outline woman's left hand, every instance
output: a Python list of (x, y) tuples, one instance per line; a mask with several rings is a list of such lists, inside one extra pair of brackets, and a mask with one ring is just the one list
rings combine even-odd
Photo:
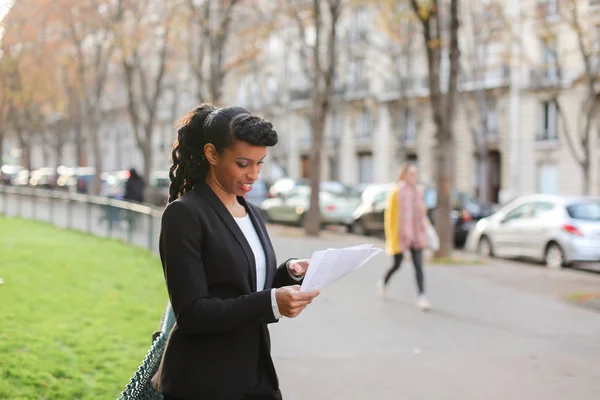
[(303, 259), (301, 260), (291, 260), (288, 264), (288, 268), (291, 274), (294, 276), (299, 278), (304, 276), (309, 266), (309, 260), (307, 259)]

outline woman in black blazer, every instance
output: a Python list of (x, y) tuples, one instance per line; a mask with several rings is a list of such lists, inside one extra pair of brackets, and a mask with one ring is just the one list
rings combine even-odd
[(181, 121), (172, 154), (173, 165), (170, 170), (169, 203), (163, 214), (160, 238), (160, 254), (167, 288), (177, 322), (170, 335), (157, 379), (161, 391), (167, 399), (231, 400), (250, 399), (281, 399), (278, 380), (270, 354), (270, 342), (267, 324), (277, 322), (281, 316), (294, 318), (318, 295), (318, 291), (305, 293), (299, 291), (299, 286), (308, 266), (308, 261), (291, 259), (277, 267), (275, 255), (259, 208), (245, 201), (244, 196), (258, 177), (268, 147), (277, 144), (277, 134), (270, 123), (252, 115), (241, 107), (216, 108), (205, 103), (189, 112)]

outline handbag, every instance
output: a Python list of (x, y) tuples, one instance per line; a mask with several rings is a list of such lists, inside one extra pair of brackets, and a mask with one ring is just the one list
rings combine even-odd
[(425, 217), (425, 226), (427, 238), (427, 248), (435, 252), (435, 251), (439, 250), (440, 244), (439, 236), (438, 235), (434, 227), (431, 223), (427, 217)]

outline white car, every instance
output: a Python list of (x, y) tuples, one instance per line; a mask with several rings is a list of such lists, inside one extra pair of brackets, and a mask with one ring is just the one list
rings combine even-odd
[(589, 197), (566, 197), (551, 195), (530, 195), (521, 197), (508, 204), (492, 215), (479, 221), (470, 236), (467, 247), (485, 257), (492, 256), (518, 258), (522, 257), (542, 261), (550, 268), (560, 268), (578, 262), (600, 262), (600, 199)]
[[(262, 202), (261, 208), (267, 221), (279, 223), (289, 223), (298, 225), (302, 225), (304, 221), (304, 217), (310, 206), (310, 199), (311, 189), (306, 186), (299, 186), (286, 194), (278, 197), (267, 199)], [(350, 226), (353, 220), (352, 213), (358, 205), (360, 201), (359, 197), (338, 196), (322, 190), (319, 195), (322, 221), (324, 225), (339, 225)]]

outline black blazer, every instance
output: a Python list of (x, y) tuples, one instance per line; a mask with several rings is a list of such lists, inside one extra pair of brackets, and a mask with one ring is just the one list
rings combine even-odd
[(264, 290), (256, 292), (256, 268), (253, 252), (241, 230), (225, 206), (207, 184), (203, 183), (167, 206), (163, 214), (160, 237), (160, 254), (167, 287), (176, 320), (165, 351), (160, 380), (161, 391), (175, 397), (188, 399), (233, 400), (241, 398), (257, 381), (257, 361), (262, 348), (268, 371), (279, 386), (270, 354), (270, 342), (267, 324), (277, 322), (273, 315), (270, 288), (298, 284), (290, 275), (284, 263), (277, 268), (275, 255), (259, 208), (246, 202), (242, 197), (237, 199), (247, 210), (265, 251), (267, 271)]

